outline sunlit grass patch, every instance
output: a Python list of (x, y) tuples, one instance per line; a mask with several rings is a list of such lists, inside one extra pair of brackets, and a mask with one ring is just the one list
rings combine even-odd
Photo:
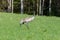
[(43, 16), (36, 16), (34, 20), (27, 25), (29, 25), (29, 29), (27, 29), (26, 25), (22, 25), (22, 27), (20, 27), (19, 23), (22, 18), (25, 18), (32, 15), (21, 14), (17, 14), (7, 13), (0, 13), (0, 40), (60, 40), (60, 18), (59, 17), (55, 17)]

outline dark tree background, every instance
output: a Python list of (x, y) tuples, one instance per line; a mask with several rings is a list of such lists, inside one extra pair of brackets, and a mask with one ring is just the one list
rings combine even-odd
[[(52, 2), (51, 2), (51, 13), (49, 14), (49, 2), (50, 0), (44, 0), (44, 6), (42, 8), (43, 9), (43, 15), (48, 15), (49, 16), (51, 14), (52, 16), (60, 16), (60, 0), (51, 0)], [(36, 15), (39, 15), (39, 8), (40, 6), (39, 5), (40, 5), (40, 0), (24, 0), (23, 4), (24, 4), (24, 13), (26, 13), (26, 14), (32, 14), (35, 13)], [(11, 6), (12, 6), (12, 3), (11, 2), (8, 2), (8, 0), (0, 0), (0, 12), (8, 12), (11, 11), (11, 9), (12, 7)], [(14, 10), (13, 11), (14, 11), (14, 13), (20, 13), (21, 12), (21, 1), (20, 0), (15, 0), (13, 1), (13, 8)], [(12, 1), (12, 0), (9, 1)], [(41, 1), (42, 1), (42, 0)], [(11, 4), (11, 5), (10, 4)], [(43, 4), (42, 4), (43, 5)], [(9, 5), (10, 5), (10, 6)], [(9, 8), (10, 7), (10, 8)], [(10, 10), (9, 10), (10, 9)]]

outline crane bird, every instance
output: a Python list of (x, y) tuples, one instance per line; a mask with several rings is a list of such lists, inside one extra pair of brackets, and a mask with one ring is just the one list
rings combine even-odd
[(28, 23), (32, 21), (33, 19), (34, 21), (35, 16), (30, 17), (26, 18), (25, 18), (20, 21), (20, 27), (21, 25), (26, 23), (27, 28), (29, 28), (28, 25)]

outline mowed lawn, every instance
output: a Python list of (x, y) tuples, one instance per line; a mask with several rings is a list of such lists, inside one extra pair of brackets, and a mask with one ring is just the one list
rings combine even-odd
[(5, 13), (0, 13), (0, 40), (60, 40), (60, 17), (56, 17), (52, 16), (53, 17), (49, 16), (36, 16), (34, 20), (34, 21), (31, 22), (27, 25), (29, 25), (29, 29), (27, 29), (26, 25), (22, 25), (22, 27), (20, 27), (19, 22), (21, 19), (27, 17), (31, 15), (29, 15), (23, 14), (25, 15), (19, 14)]

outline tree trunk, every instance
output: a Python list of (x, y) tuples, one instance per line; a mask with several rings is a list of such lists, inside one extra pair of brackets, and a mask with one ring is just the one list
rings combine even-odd
[(41, 0), (40, 1), (39, 11), (39, 15), (42, 15), (41, 8)]
[(13, 0), (12, 1), (12, 14), (13, 12)]
[(23, 14), (23, 0), (21, 0), (21, 14)]
[(8, 6), (8, 12), (11, 12), (11, 0), (7, 0), (9, 5)]
[(49, 15), (51, 15), (51, 0), (49, 0)]

